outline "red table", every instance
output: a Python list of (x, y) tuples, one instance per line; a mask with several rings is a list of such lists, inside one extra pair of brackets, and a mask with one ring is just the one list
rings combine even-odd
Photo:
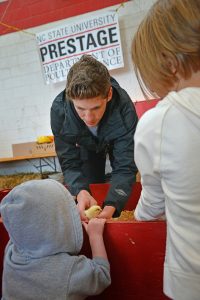
[[(100, 296), (90, 297), (87, 299), (116, 300), (162, 300), (169, 299), (162, 293), (163, 285), (163, 267), (165, 251), (166, 224), (164, 221), (148, 222), (139, 222), (133, 221), (125, 222), (108, 221), (105, 227), (104, 236), (105, 243), (111, 267), (112, 284)], [(92, 193), (100, 205), (101, 205), (109, 188), (109, 184), (92, 184), (91, 189)], [(132, 193), (126, 206), (125, 209), (130, 210), (134, 209), (140, 196), (141, 188), (140, 183), (136, 183), (133, 187)], [(0, 235), (1, 239), (0, 246), (0, 276), (2, 271), (3, 251), (9, 238), (0, 218)], [(85, 238), (83, 247), (81, 253), (90, 257), (91, 255), (89, 243), (87, 235), (84, 233)], [(0, 191), (0, 200), (9, 192), (8, 191)]]

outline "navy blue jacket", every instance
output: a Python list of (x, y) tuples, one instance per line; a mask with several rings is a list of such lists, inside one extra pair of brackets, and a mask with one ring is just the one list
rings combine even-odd
[[(106, 110), (98, 126), (97, 137), (94, 137), (85, 124), (79, 117), (74, 108), (73, 102), (65, 98), (65, 91), (62, 91), (55, 99), (51, 108), (51, 125), (55, 140), (55, 145), (57, 154), (63, 173), (65, 181), (72, 195), (77, 195), (81, 189), (85, 189), (89, 191), (89, 184), (83, 175), (81, 169), (81, 156), (80, 152), (82, 148), (97, 152), (103, 151), (107, 146), (112, 147), (113, 154), (112, 169), (112, 179), (110, 188), (103, 206), (110, 205), (116, 207), (116, 212), (114, 216), (118, 216), (123, 209), (127, 201), (131, 191), (132, 185), (135, 181), (137, 170), (134, 160), (134, 135), (138, 119), (133, 103), (125, 90), (121, 88), (115, 79), (111, 78), (111, 83), (113, 90), (113, 95), (111, 100), (107, 104)], [(77, 147), (78, 144), (82, 147)]]

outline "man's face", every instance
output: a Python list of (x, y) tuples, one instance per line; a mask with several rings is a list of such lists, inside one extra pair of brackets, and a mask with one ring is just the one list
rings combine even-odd
[(76, 111), (79, 116), (88, 127), (93, 127), (98, 125), (103, 116), (106, 109), (107, 102), (111, 100), (112, 96), (112, 88), (111, 88), (108, 94), (107, 98), (103, 99), (100, 96), (88, 99), (74, 99), (72, 100)]

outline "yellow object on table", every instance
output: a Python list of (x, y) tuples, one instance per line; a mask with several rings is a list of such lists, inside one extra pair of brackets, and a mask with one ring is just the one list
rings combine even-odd
[(54, 136), (41, 136), (37, 137), (37, 143), (39, 144), (46, 143), (50, 143), (54, 141)]

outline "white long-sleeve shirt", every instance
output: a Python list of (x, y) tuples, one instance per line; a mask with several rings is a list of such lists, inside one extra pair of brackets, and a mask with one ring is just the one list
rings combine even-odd
[(135, 161), (141, 175), (142, 193), (135, 211), (135, 218), (139, 220), (152, 220), (157, 218), (165, 213), (167, 224), (167, 234), (166, 253), (164, 269), (164, 292), (171, 298), (177, 300), (200, 300), (200, 88), (187, 88), (177, 92), (172, 92), (154, 108), (145, 113), (139, 121), (135, 136)]

